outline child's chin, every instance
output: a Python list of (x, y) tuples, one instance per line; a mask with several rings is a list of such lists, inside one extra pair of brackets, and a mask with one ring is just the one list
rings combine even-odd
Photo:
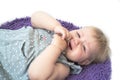
[(71, 54), (67, 53), (65, 55), (67, 59), (71, 60), (70, 55)]
[(64, 51), (67, 53), (71, 53), (71, 49), (69, 48), (68, 48)]

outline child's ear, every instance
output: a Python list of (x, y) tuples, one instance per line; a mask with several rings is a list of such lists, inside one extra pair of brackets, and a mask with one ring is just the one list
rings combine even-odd
[(83, 62), (79, 64), (83, 65), (87, 65), (91, 63), (91, 61), (87, 60), (86, 60)]

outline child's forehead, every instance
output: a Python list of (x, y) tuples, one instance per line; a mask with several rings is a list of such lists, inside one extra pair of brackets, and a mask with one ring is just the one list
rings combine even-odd
[(89, 33), (90, 33), (94, 35), (93, 33), (95, 33), (94, 29), (90, 27), (83, 27), (77, 30), (80, 32)]
[(84, 29), (93, 31), (93, 28), (91, 27), (86, 26), (84, 27), (79, 28), (80, 30), (84, 30)]

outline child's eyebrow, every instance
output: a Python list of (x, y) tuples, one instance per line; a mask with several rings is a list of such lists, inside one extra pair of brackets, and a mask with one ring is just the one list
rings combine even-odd
[(79, 31), (76, 32), (79, 38), (81, 37), (81, 33), (80, 35)]

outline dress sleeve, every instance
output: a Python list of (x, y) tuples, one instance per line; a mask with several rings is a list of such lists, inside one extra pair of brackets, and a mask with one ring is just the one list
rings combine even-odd
[(58, 57), (58, 62), (62, 63), (70, 67), (70, 74), (78, 74), (82, 71), (82, 67), (80, 65), (73, 63), (75, 62), (68, 61), (66, 57), (62, 54), (63, 55), (60, 55), (59, 59)]

